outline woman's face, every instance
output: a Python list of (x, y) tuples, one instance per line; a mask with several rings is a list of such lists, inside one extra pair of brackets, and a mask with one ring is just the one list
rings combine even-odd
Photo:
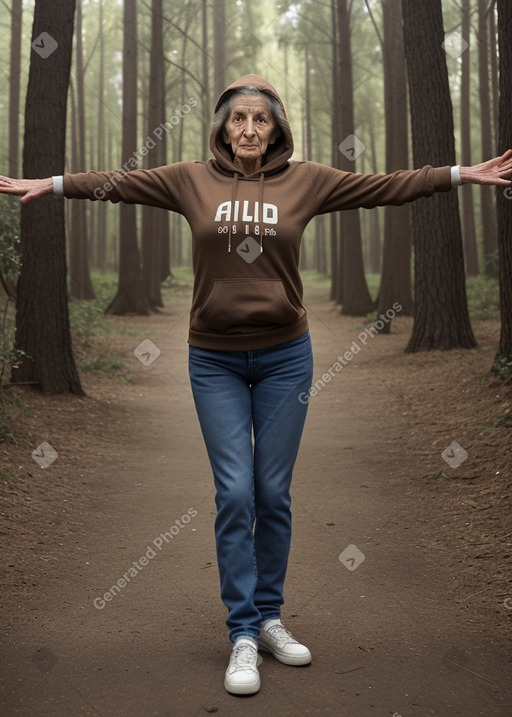
[(226, 143), (230, 143), (234, 157), (234, 164), (247, 173), (252, 173), (261, 167), (262, 158), (270, 144), (276, 141), (277, 129), (276, 124), (272, 118), (267, 101), (264, 97), (239, 95), (234, 97), (231, 112), (225, 124), (223, 132), (223, 138)]

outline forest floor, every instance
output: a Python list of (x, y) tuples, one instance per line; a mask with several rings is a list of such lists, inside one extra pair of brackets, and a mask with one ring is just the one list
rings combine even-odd
[[(0, 712), (4, 717), (103, 716), (291, 715), (493, 717), (512, 715), (512, 503), (512, 387), (487, 378), (500, 333), (497, 321), (474, 322), (478, 350), (404, 354), (413, 320), (398, 316), (389, 335), (370, 338), (362, 321), (341, 315), (329, 301), (327, 284), (307, 283), (305, 292), (315, 355), (315, 382), (348, 350), (353, 353), (343, 370), (321, 384), (312, 400), (293, 484), (294, 529), (282, 621), (314, 654), (310, 667), (286, 667), (264, 652), (259, 694), (245, 698), (226, 694), (222, 682), (230, 651), (218, 587), (213, 536), (215, 509), (212, 480), (188, 384), (186, 340), (190, 291), (186, 286), (163, 311), (150, 317), (108, 318), (117, 331), (97, 342), (96, 353), (122, 359), (124, 370), (83, 373), (84, 397), (46, 397), (23, 388), (9, 388), (19, 439), (0, 446), (1, 623)], [(142, 351), (144, 364), (133, 353), (145, 338), (155, 343)]]

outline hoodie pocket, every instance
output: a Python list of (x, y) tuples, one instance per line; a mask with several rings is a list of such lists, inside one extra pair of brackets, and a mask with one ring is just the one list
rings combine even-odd
[(300, 317), (299, 311), (290, 303), (281, 280), (265, 279), (227, 279), (215, 281), (212, 289), (204, 305), (199, 313), (199, 318), (204, 329), (217, 332), (234, 333), (245, 333), (258, 332), (293, 323)]

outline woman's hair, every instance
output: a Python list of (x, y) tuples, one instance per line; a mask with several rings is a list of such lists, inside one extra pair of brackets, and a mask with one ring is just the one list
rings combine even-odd
[(229, 117), (231, 112), (234, 99), (239, 96), (260, 96), (264, 97), (268, 104), (270, 113), (280, 132), (284, 134), (284, 127), (288, 125), (287, 119), (281, 104), (275, 96), (254, 86), (249, 85), (233, 88), (225, 97), (222, 103), (214, 114), (211, 128), (212, 132), (221, 132)]

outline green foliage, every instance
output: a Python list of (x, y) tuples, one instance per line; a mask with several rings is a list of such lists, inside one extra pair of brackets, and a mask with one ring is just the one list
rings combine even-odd
[(8, 484), (17, 484), (21, 482), (21, 480), (18, 475), (9, 469), (0, 469), (0, 482)]
[(12, 283), (16, 282), (21, 267), (20, 258), (19, 233), (20, 233), (19, 223), (20, 207), (18, 198), (6, 195), (0, 195), (0, 271), (3, 277)]
[(495, 426), (498, 428), (505, 428), (509, 429), (512, 428), (512, 412), (506, 412), (495, 421)]
[(474, 277), (468, 277), (466, 281), (466, 290), (468, 302), (469, 313), (472, 320), (482, 320), (499, 318), (500, 305), (499, 300), (499, 284), (497, 279), (482, 275)]
[(485, 271), (487, 275), (497, 279), (499, 275), (499, 255), (498, 251), (493, 253), (485, 256)]
[(104, 313), (96, 301), (72, 301), (69, 305), (69, 313), (71, 330), (74, 348), (80, 351), (86, 351), (91, 348), (93, 337), (103, 334), (107, 331)]
[(451, 480), (451, 476), (443, 469), (438, 470), (426, 475), (425, 477), (435, 479), (442, 478), (446, 480)]
[(113, 372), (122, 370), (123, 366), (122, 362), (116, 360), (111, 357), (101, 354), (94, 357), (90, 360), (81, 365), (81, 370), (85, 372), (96, 371)]
[[(19, 243), (19, 202), (16, 197), (0, 195), (0, 271), (3, 281), (8, 288), (9, 293), (14, 290), (21, 266)], [(10, 309), (10, 298), (6, 296), (0, 319), (0, 442), (14, 440), (15, 436), (8, 415), (8, 411), (2, 385), (7, 367), (16, 368), (27, 354), (14, 348), (15, 323), (13, 313)]]
[(491, 373), (502, 379), (507, 381), (511, 379), (512, 375), (512, 358), (497, 353), (495, 356), (493, 365), (491, 369)]
[(89, 302), (100, 308), (104, 312), (116, 294), (118, 283), (118, 273), (113, 271), (107, 271), (103, 272), (98, 270), (91, 270), (91, 280), (93, 284), (96, 298), (93, 302)]
[(480, 427), (483, 432), (489, 432), (493, 430), (501, 428), (508, 429), (512, 429), (512, 414), (510, 411), (506, 411), (506, 412), (495, 420), (484, 424)]

